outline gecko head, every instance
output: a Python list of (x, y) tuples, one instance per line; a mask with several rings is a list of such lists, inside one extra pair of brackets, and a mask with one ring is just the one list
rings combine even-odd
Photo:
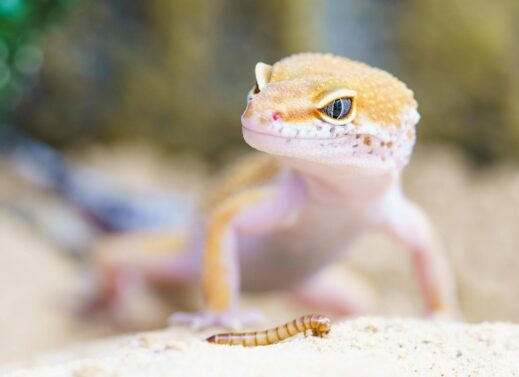
[(389, 73), (349, 59), (316, 53), (306, 53), (288, 57), (272, 65), (258, 63), (255, 69), (256, 83), (248, 94), (246, 110), (242, 116), (243, 134), (246, 142), (254, 148), (269, 153), (295, 159), (300, 159), (330, 165), (343, 165), (356, 167), (401, 168), (407, 163), (413, 148), (415, 137), (415, 126), (419, 118), (413, 94), (403, 83)]

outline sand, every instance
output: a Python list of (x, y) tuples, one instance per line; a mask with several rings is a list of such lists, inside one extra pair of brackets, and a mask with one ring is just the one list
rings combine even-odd
[[(502, 165), (484, 170), (475, 170), (457, 151), (444, 147), (419, 147), (404, 177), (405, 189), (430, 215), (445, 245), (458, 282), (464, 319), (474, 325), (423, 322), (410, 319), (390, 320), (391, 316), (419, 317), (424, 314), (407, 253), (381, 235), (368, 235), (354, 245), (347, 259), (335, 266), (335, 270), (348, 267), (362, 276), (373, 293), (376, 305), (371, 314), (377, 317), (335, 323), (333, 335), (326, 339), (294, 339), (279, 345), (253, 350), (218, 348), (196, 341), (206, 335), (175, 328), (162, 333), (139, 335), (68, 349), (71, 345), (136, 329), (164, 329), (166, 316), (176, 308), (159, 296), (146, 291), (137, 296), (126, 312), (136, 320), (133, 328), (110, 327), (106, 322), (87, 322), (75, 316), (72, 309), (81, 299), (81, 290), (85, 280), (76, 259), (58, 249), (31, 224), (11, 210), (11, 203), (26, 203), (47, 213), (55, 211), (66, 213), (62, 203), (22, 184), (0, 167), (0, 362), (25, 359), (35, 354), (64, 347), (69, 351), (59, 351), (38, 360), (36, 369), (24, 371), (21, 375), (40, 376), (104, 376), (207, 375), (291, 375), (388, 375), (453, 376), (497, 376), (518, 375), (518, 326), (497, 323), (478, 325), (480, 321), (502, 321), (519, 322), (519, 231), (519, 167)], [(167, 159), (149, 149), (121, 148), (80, 154), (76, 157), (90, 163), (128, 185), (178, 187), (195, 192), (204, 190), (207, 171), (205, 167)], [(285, 293), (244, 296), (243, 306), (261, 309), (273, 325), (309, 311), (293, 302)]]
[(359, 377), (376, 376), (519, 376), (519, 326), (501, 323), (474, 325), (404, 319), (372, 318), (366, 317), (334, 323), (331, 334), (324, 339), (298, 336), (275, 345), (252, 348), (212, 345), (201, 340), (202, 334), (196, 336), (175, 328), (165, 331), (131, 336), (81, 350), (73, 350), (66, 354), (50, 356), (38, 362), (45, 365), (7, 373), (5, 377), (85, 377), (126, 376), (130, 377), (183, 376), (351, 376)]

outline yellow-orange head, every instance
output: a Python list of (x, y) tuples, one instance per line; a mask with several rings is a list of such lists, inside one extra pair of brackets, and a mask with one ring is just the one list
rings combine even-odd
[(410, 89), (398, 79), (385, 71), (352, 60), (327, 54), (305, 53), (285, 58), (271, 66), (263, 63), (258, 63), (255, 70), (256, 84), (249, 93), (247, 107), (242, 117), (243, 130), (245, 139), (252, 147), (272, 154), (329, 164), (371, 165), (403, 167), (408, 160), (415, 140), (415, 126), (419, 118), (416, 102)]

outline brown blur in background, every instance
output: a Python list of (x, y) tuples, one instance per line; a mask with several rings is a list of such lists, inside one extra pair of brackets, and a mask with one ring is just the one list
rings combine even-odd
[(11, 121), (41, 139), (64, 148), (92, 142), (114, 143), (130, 139), (144, 139), (171, 152), (186, 151), (208, 157), (219, 156), (230, 147), (243, 146), (239, 130), (239, 117), (244, 107), (245, 95), (253, 83), (252, 70), (257, 61), (271, 63), (289, 54), (305, 51), (329, 52), (360, 60), (393, 72), (415, 90), (423, 120), (420, 127), (420, 139), (450, 142), (460, 146), (479, 163), (504, 159), (518, 160), (519, 134), (519, 39), (519, 4), (514, 0), (485, 1), (475, 0), (367, 0), (276, 0), (254, 1), (227, 0), (78, 1), (42, 32), (34, 42), (43, 54), (41, 70), (8, 116)]
[[(429, 212), (447, 246), (460, 286), (460, 297), (468, 321), (497, 320), (519, 321), (519, 276), (519, 143), (519, 3), (515, 0), (275, 0), (250, 1), (232, 0), (0, 0), (0, 114), (2, 120), (63, 152), (66, 156), (105, 173), (123, 184), (203, 193), (208, 178), (231, 157), (249, 149), (242, 141), (239, 120), (247, 92), (253, 84), (253, 67), (258, 60), (270, 64), (289, 54), (306, 51), (328, 52), (359, 60), (394, 73), (415, 91), (422, 119), (419, 125), (417, 153), (404, 179), (407, 192)], [(69, 216), (64, 204), (51, 195), (35, 189), (5, 168), (0, 173), (0, 360), (25, 356), (29, 353), (121, 331), (106, 324), (89, 324), (74, 317), (67, 302), (76, 300), (82, 280), (77, 261), (55, 246), (32, 221), (14, 214), (11, 203), (43, 209), (38, 216)], [(380, 303), (376, 314), (419, 315), (420, 307), (411, 273), (403, 258), (395, 262), (394, 244), (368, 237), (353, 252), (349, 264), (374, 282)], [(148, 320), (141, 328), (160, 328), (171, 308), (154, 303), (158, 314), (143, 313)], [(267, 312), (285, 301), (278, 297), (259, 302)]]

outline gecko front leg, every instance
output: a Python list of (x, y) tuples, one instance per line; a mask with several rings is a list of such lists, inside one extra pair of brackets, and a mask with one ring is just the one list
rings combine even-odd
[(434, 317), (455, 319), (461, 316), (458, 306), (457, 294), (453, 276), (448, 266), (447, 259), (443, 249), (434, 235), (429, 220), (420, 208), (399, 194), (392, 204), (390, 215), (385, 224), (388, 233), (407, 247), (411, 253), (414, 267), (417, 273), (422, 294), (424, 298), (427, 312)]
[(240, 312), (239, 307), (240, 280), (239, 261), (239, 250), (237, 250), (237, 239), (241, 236), (266, 234), (282, 226), (286, 226), (292, 216), (297, 210), (304, 196), (303, 187), (297, 179), (288, 173), (282, 175), (277, 184), (245, 190), (228, 199), (215, 208), (209, 219), (202, 263), (202, 287), (205, 310), (197, 313), (175, 313), (170, 318), (170, 323), (189, 323), (198, 328), (217, 325), (233, 328), (252, 322), (257, 322), (260, 317), (254, 312)]

